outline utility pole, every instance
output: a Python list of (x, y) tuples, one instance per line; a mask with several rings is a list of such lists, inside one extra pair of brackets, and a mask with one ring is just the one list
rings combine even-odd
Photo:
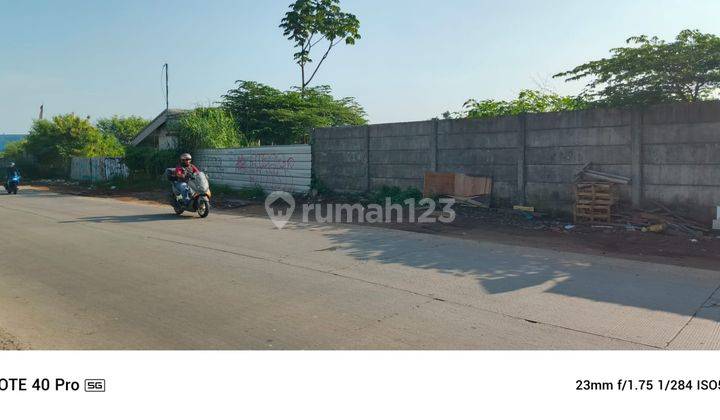
[(41, 104), (39, 112), (39, 120), (42, 120), (43, 118), (44, 104)]
[(165, 78), (166, 98), (166, 110), (169, 110), (169, 68), (167, 63), (165, 63), (163, 67), (165, 72)]

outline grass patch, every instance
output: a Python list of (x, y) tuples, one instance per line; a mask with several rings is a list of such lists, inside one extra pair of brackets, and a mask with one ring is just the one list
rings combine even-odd
[(169, 182), (164, 179), (153, 177), (134, 177), (126, 179), (119, 178), (109, 181), (93, 183), (81, 183), (81, 185), (101, 191), (112, 191), (116, 190), (137, 192), (142, 191), (149, 191), (170, 188)]
[(390, 186), (382, 186), (382, 187), (369, 193), (368, 197), (367, 197), (370, 202), (380, 204), (385, 204), (386, 199), (390, 197), (391, 203), (404, 205), (406, 200), (413, 199), (417, 202), (423, 198), (421, 191), (413, 187), (402, 189), (400, 187)]

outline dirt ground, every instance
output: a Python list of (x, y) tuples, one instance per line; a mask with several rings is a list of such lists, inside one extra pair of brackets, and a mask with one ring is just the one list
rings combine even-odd
[(11, 335), (0, 329), (0, 350), (18, 350), (29, 349), (29, 347), (21, 344), (15, 337)]
[[(569, 221), (535, 218), (531, 220), (519, 213), (501, 209), (484, 209), (456, 205), (457, 217), (453, 223), (396, 223), (377, 225), (388, 228), (498, 243), (613, 257), (716, 270), (720, 270), (720, 232), (696, 237), (674, 233), (646, 233), (615, 226), (572, 225)], [(116, 191), (98, 191), (71, 185), (35, 185), (30, 187), (75, 195), (109, 197), (124, 201), (138, 201), (167, 205), (167, 191), (162, 190), (138, 192)], [(227, 198), (214, 199), (213, 206), (221, 211), (253, 216), (266, 217), (263, 203)]]

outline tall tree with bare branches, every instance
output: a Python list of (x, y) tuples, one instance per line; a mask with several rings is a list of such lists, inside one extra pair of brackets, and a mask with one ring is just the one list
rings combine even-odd
[[(341, 11), (339, 0), (297, 0), (289, 6), (289, 10), (281, 22), (280, 26), (284, 31), (284, 36), (293, 41), (297, 51), (294, 55), (294, 59), (301, 69), (301, 92), (304, 93), (306, 88), (313, 80), (333, 48), (343, 42), (348, 45), (354, 45), (357, 39), (361, 38), (359, 31), (359, 21), (355, 15)], [(311, 54), (316, 47), (321, 48), (322, 55), (313, 68)]]

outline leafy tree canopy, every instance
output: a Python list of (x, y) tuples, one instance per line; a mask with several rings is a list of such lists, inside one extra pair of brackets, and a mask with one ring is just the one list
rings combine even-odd
[(177, 125), (173, 129), (179, 140), (179, 148), (183, 151), (194, 151), (201, 148), (222, 148), (243, 147), (249, 145), (245, 138), (238, 130), (236, 122), (232, 115), (225, 108), (198, 108), (185, 114), (175, 123)]
[(588, 99), (602, 105), (614, 106), (645, 105), (666, 102), (691, 102), (708, 99), (715, 97), (720, 86), (720, 38), (711, 34), (704, 34), (697, 30), (682, 30), (673, 42), (667, 42), (656, 37), (650, 38), (644, 35), (632, 37), (626, 41), (629, 46), (612, 49), (610, 58), (595, 60), (554, 76), (564, 78), (569, 81), (591, 78), (584, 93)]
[[(294, 58), (301, 69), (301, 91), (305, 90), (317, 73), (320, 67), (327, 58), (332, 48), (343, 42), (349, 45), (354, 45), (357, 39), (361, 38), (359, 31), (359, 21), (355, 15), (344, 12), (340, 9), (339, 0), (297, 0), (289, 6), (290, 9), (282, 20), (280, 26), (284, 30), (283, 34), (294, 43), (296, 50)], [(323, 54), (314, 69), (308, 69), (307, 65), (313, 62), (311, 55), (313, 48), (323, 42)]]
[(237, 122), (239, 129), (247, 139), (259, 141), (262, 145), (308, 143), (310, 133), (311, 128), (350, 125), (363, 125), (367, 122), (363, 108), (351, 97), (335, 99), (329, 86), (309, 88), (303, 93), (298, 89), (282, 91), (260, 83), (249, 81), (237, 81), (238, 86), (223, 96), (223, 104), (231, 113)]
[(454, 113), (448, 112), (444, 113), (443, 117), (447, 119), (456, 118), (489, 118), (502, 116), (517, 115), (525, 113), (533, 113), (567, 111), (583, 109), (588, 105), (582, 99), (569, 96), (561, 96), (555, 93), (536, 90), (522, 90), (519, 94), (517, 99), (508, 101), (487, 99), (479, 101), (474, 99), (467, 100), (463, 107), (463, 111)]
[(6, 143), (5, 147), (2, 153), (0, 153), (0, 156), (11, 159), (18, 160), (24, 156), (24, 152), (27, 141), (24, 139), (14, 141), (12, 142)]
[(113, 136), (119, 140), (124, 145), (128, 145), (150, 122), (150, 121), (138, 116), (121, 117), (116, 115), (110, 118), (103, 118), (98, 120), (96, 126), (102, 133)]
[(99, 156), (118, 157), (124, 155), (124, 148), (114, 136), (103, 133), (91, 124), (89, 118), (81, 118), (72, 113), (53, 117), (52, 120), (35, 120), (29, 133), (25, 138), (24, 151), (33, 156), (42, 164), (58, 168), (67, 165), (71, 157), (95, 157)]

